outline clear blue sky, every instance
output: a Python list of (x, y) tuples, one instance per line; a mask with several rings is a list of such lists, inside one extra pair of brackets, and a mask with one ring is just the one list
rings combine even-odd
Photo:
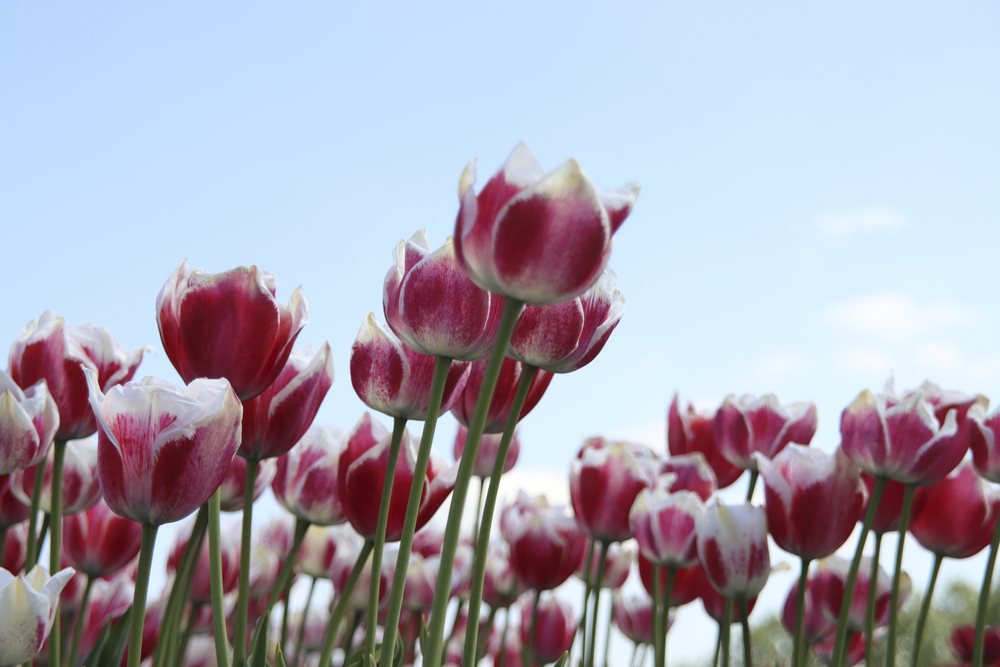
[[(1000, 397), (1000, 351), (997, 347), (996, 249), (1000, 244), (1000, 7), (991, 2), (695, 3), (476, 3), (426, 5), (357, 3), (0, 4), (0, 227), (8, 285), (0, 315), (0, 340), (14, 341), (22, 326), (48, 308), (74, 322), (106, 325), (128, 347), (159, 343), (154, 316), (155, 295), (181, 259), (214, 272), (253, 262), (277, 275), (280, 299), (301, 284), (312, 314), (300, 342), (333, 346), (337, 378), (318, 420), (349, 429), (364, 409), (349, 386), (348, 348), (368, 311), (380, 312), (381, 285), (394, 243), (424, 226), (437, 245), (453, 228), (458, 176), (469, 158), (478, 157), (483, 182), (522, 138), (550, 170), (572, 155), (602, 190), (640, 179), (644, 187), (634, 213), (619, 232), (611, 261), (626, 297), (626, 315), (600, 358), (578, 374), (558, 378), (523, 428), (522, 466), (561, 471), (585, 435), (630, 436), (662, 448), (665, 409), (674, 390), (709, 405), (730, 393), (777, 393), (782, 400), (815, 400), (821, 417), (817, 446), (835, 447), (839, 412), (861, 389), (880, 387), (893, 370), (902, 388), (930, 378), (950, 388)], [(163, 353), (146, 361), (140, 373), (178, 380)]]

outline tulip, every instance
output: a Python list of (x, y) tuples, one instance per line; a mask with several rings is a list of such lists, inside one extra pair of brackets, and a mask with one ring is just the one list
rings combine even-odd
[(295, 516), (310, 523), (321, 525), (336, 525), (344, 522), (346, 517), (338, 484), (339, 465), (346, 448), (346, 443), (340, 431), (329, 427), (311, 427), (299, 442), (286, 454), (277, 460), (275, 477), (272, 483), (272, 489), (279, 503)]
[(509, 621), (505, 621), (504, 631), (500, 634), (494, 634), (491, 639), (487, 651), (493, 662), (498, 667), (524, 667), (523, 656), (519, 626), (509, 627)]
[(31, 572), (16, 577), (5, 569), (0, 569), (0, 618), (4, 619), (0, 630), (0, 666), (9, 667), (30, 661), (41, 649), (53, 625), (60, 593), (75, 571), (71, 568), (64, 569), (50, 578), (46, 570), (36, 565)]
[[(898, 531), (901, 516), (906, 484), (890, 480), (886, 480), (871, 526), (870, 530), (878, 536), (885, 533)], [(876, 478), (863, 471), (861, 475), (870, 499), (873, 494)], [(911, 508), (911, 516), (917, 516), (921, 510), (915, 494)]]
[(483, 585), (483, 601), (493, 609), (509, 608), (526, 589), (523, 584), (517, 577), (511, 567), (509, 549), (504, 541), (490, 542)]
[(256, 266), (242, 266), (223, 273), (209, 274), (201, 269), (189, 270), (185, 259), (168, 279), (161, 290), (156, 302), (157, 324), (166, 354), (184, 381), (188, 383), (199, 377), (227, 379), (242, 402), (258, 395), (273, 383), (287, 362), (296, 338), (309, 319), (307, 302), (297, 288), (286, 306), (275, 299), (276, 280), (273, 274), (259, 270)]
[[(496, 434), (484, 433), (480, 441), (473, 469), (474, 475), (483, 478), (491, 476), (501, 442), (502, 437)], [(513, 468), (519, 455), (521, 445), (519, 436), (515, 433), (511, 441), (502, 472), (507, 473)], [(453, 455), (456, 461), (460, 461), (465, 447), (468, 431), (466, 427), (460, 424), (456, 433), (453, 446)]]
[[(863, 660), (868, 650), (866, 636), (862, 634), (855, 634), (850, 637), (844, 652), (845, 657), (842, 663), (843, 667), (853, 667)], [(834, 637), (812, 645), (815, 659), (825, 665), (833, 665), (835, 656), (834, 649)]]
[(107, 581), (100, 579), (94, 581), (89, 598), (76, 614), (73, 632), (73, 642), (70, 654), (69, 665), (76, 667), (78, 656), (87, 656), (98, 640), (102, 631), (109, 621), (116, 622), (130, 607), (134, 594), (134, 584), (128, 576), (123, 574)]
[[(677, 569), (669, 601), (665, 599), (666, 589), (666, 583), (665, 578), (660, 578), (658, 595), (665, 600), (664, 605), (675, 608), (688, 604), (699, 598), (705, 588), (711, 588), (706, 579), (700, 563), (691, 567)], [(643, 588), (652, 596), (655, 589), (653, 582), (653, 570), (654, 566), (643, 554), (640, 549), (637, 558), (638, 570)]]
[[(829, 619), (815, 599), (813, 588), (807, 578), (804, 596), (799, 597), (799, 583), (794, 583), (788, 593), (782, 610), (781, 621), (784, 628), (788, 633), (794, 635), (798, 633), (797, 626), (801, 627), (801, 637), (807, 646), (811, 646), (834, 636), (836, 629), (835, 624)], [(797, 613), (799, 599), (804, 601), (801, 619)]]
[(769, 394), (758, 398), (748, 395), (737, 398), (733, 395), (727, 396), (716, 415), (713, 426), (714, 436), (719, 452), (731, 463), (740, 468), (751, 471), (751, 483), (747, 498), (751, 497), (758, 467), (754, 454), (759, 452), (769, 459), (773, 458), (790, 443), (808, 445), (817, 429), (817, 409), (814, 403), (797, 403), (786, 406), (781, 405), (775, 395)]
[(440, 554), (442, 548), (444, 536), (442, 531), (431, 523), (415, 533), (412, 544), (412, 553), (416, 553), (426, 558)]
[(601, 588), (607, 590), (614, 591), (620, 588), (628, 577), (632, 564), (635, 559), (636, 551), (635, 545), (629, 542), (609, 545), (603, 568), (597, 558), (592, 559), (591, 567), (588, 575), (585, 559), (575, 573), (582, 582), (596, 582), (599, 569), (602, 573), (601, 580)]
[(690, 567), (698, 562), (696, 526), (706, 511), (702, 500), (691, 491), (669, 492), (670, 478), (661, 481), (655, 488), (641, 491), (632, 507), (629, 517), (631, 530), (635, 536), (642, 554), (653, 563), (673, 569)]
[[(97, 442), (89, 440), (70, 441), (65, 444), (62, 478), (62, 515), (74, 514), (90, 509), (102, 496), (97, 476), (98, 454)], [(21, 502), (27, 504), (31, 503), (37, 477), (36, 468), (32, 467), (11, 476), (11, 489)], [(52, 486), (54, 466), (54, 452), (50, 451), (44, 462), (45, 467), (42, 487), (39, 498), (39, 507), (46, 512), (52, 512)]]
[(431, 609), (433, 602), (434, 592), (440, 560), (438, 556), (433, 556), (427, 559), (415, 554), (411, 554), (409, 569), (406, 576), (406, 585), (404, 590), (403, 605), (409, 609), (425, 611)]
[(671, 492), (690, 491), (699, 496), (703, 502), (707, 502), (718, 488), (716, 475), (707, 461), (703, 453), (696, 451), (689, 454), (677, 455), (671, 455), (663, 462), (660, 468), (660, 476), (673, 475), (674, 482), (668, 487)]
[(26, 389), (45, 379), (47, 389), (58, 408), (58, 429), (55, 435), (56, 442), (86, 438), (98, 429), (88, 401), (88, 387), (82, 368), (90, 368), (96, 375), (96, 381), (102, 391), (108, 392), (113, 386), (130, 381), (148, 347), (126, 351), (111, 335), (107, 329), (87, 324), (67, 327), (64, 320), (48, 310), (42, 316), (28, 324), (10, 350), (8, 371), (11, 377), (21, 388)]
[(31, 514), (30, 509), (30, 504), (21, 501), (13, 491), (11, 487), (10, 481), (14, 475), (4, 475), (0, 477), (0, 531), (28, 520)]
[[(501, 433), (504, 429), (511, 411), (519, 384), (526, 370), (521, 362), (505, 357), (502, 363), (499, 375), (487, 413), (484, 434)], [(471, 362), (468, 380), (451, 407), (451, 412), (463, 427), (467, 428), (471, 423), (476, 403), (488, 364), (484, 361)], [(546, 371), (538, 371), (531, 381), (522, 407), (518, 416), (518, 421), (527, 416), (540, 400), (551, 382), (553, 375)]]
[[(141, 660), (144, 661), (148, 658), (153, 655), (161, 637), (161, 627), (164, 622), (164, 616), (166, 605), (166, 599), (160, 599), (148, 605), (146, 611), (142, 632), (142, 641)], [(125, 667), (127, 663), (124, 655), (120, 667)]]
[(35, 465), (44, 459), (51, 446), (59, 426), (59, 412), (43, 378), (23, 391), (6, 372), (0, 371), (0, 474), (6, 475)]
[[(970, 444), (973, 455), (973, 462), (976, 472), (984, 478), (995, 483), (1000, 482), (1000, 440), (996, 437), (1000, 430), (1000, 410), (996, 410), (990, 415), (986, 416), (986, 407), (980, 403), (971, 407), (967, 412), (969, 426)], [(983, 659), (986, 613), (998, 550), (1000, 550), (1000, 522), (996, 522), (977, 608), (974, 645), (976, 654), (973, 664), (980, 664)]]
[[(622, 591), (617, 591), (613, 597), (612, 616), (615, 624), (624, 635), (637, 644), (653, 644), (655, 640), (653, 626), (653, 602), (650, 597), (642, 595), (631, 595), (627, 597)], [(673, 622), (673, 616), (671, 616), (667, 624), (668, 630)]]
[[(358, 610), (366, 610), (368, 603), (368, 594), (372, 573), (370, 557), (366, 557), (357, 582), (353, 585), (348, 585), (352, 569), (355, 565), (360, 555), (364, 555), (370, 551), (363, 548), (356, 538), (341, 545), (334, 559), (331, 579), (335, 590), (339, 596), (346, 596), (349, 605)], [(382, 608), (388, 603), (389, 595), (389, 583), (393, 578), (392, 562), (388, 559), (383, 562), (380, 572), (381, 584), (379, 588), (378, 608)]]
[(547, 590), (558, 587), (576, 571), (583, 559), (586, 546), (586, 538), (572, 517), (568, 515), (563, 507), (545, 505), (540, 507), (527, 501), (504, 508), (501, 531), (510, 548), (510, 565), (516, 576), (532, 589)]
[[(950, 646), (963, 665), (973, 663), (975, 628), (971, 626), (954, 627), (950, 639)], [(992, 627), (985, 630), (981, 651), (984, 664), (995, 664), (1000, 657), (1000, 627)]]
[[(465, 539), (459, 544), (453, 564), (453, 576), (450, 589), (450, 597), (457, 598), (463, 602), (469, 600), (471, 594), (475, 548), (474, 542), (470, 539)], [(467, 611), (464, 604), (463, 609)]]
[(514, 330), (507, 354), (517, 360), (553, 373), (568, 373), (586, 366), (600, 353), (624, 313), (624, 295), (615, 287), (616, 275), (609, 267), (590, 289), (571, 300), (546, 306), (529, 306), (525, 308)]
[[(701, 590), (699, 597), (706, 612), (716, 623), (721, 624), (725, 623), (728, 602), (729, 624), (742, 623), (746, 618), (737, 602), (723, 596), (705, 580), (703, 580), (704, 585)], [(746, 615), (752, 612), (758, 599), (754, 597), (746, 602)]]
[[(219, 488), (220, 496), (220, 510), (226, 512), (238, 512), (244, 510), (248, 460), (240, 456), (235, 456), (227, 468)], [(254, 477), (252, 499), (254, 503), (272, 483), (278, 467), (273, 459), (265, 459), (259, 462), (257, 472)]]
[(570, 604), (560, 601), (555, 595), (536, 592), (531, 597), (525, 596), (520, 606), (521, 618), (529, 622), (522, 622), (520, 633), (521, 644), (528, 647), (528, 653), (536, 661), (542, 664), (555, 662), (571, 647), (576, 633), (576, 621)]
[[(889, 575), (879, 565), (874, 585), (868, 574), (871, 570), (871, 560), (863, 557), (849, 607), (849, 614), (847, 618), (847, 631), (860, 634), (865, 628), (869, 587), (874, 586), (875, 592), (875, 604), (874, 627), (881, 627), (889, 624), (891, 595)], [(809, 590), (830, 621), (836, 623), (844, 595), (849, 566), (849, 562), (836, 556), (832, 556), (820, 561), (809, 581)], [(899, 607), (904, 603), (912, 588), (909, 576), (904, 573), (901, 578)]]
[(693, 404), (689, 404), (686, 410), (681, 411), (679, 397), (676, 392), (668, 410), (668, 451), (673, 456), (677, 456), (700, 452), (715, 474), (718, 488), (726, 488), (735, 482), (743, 473), (743, 469), (733, 465), (722, 455), (716, 445), (714, 431), (715, 411), (701, 412), (696, 410)]
[(548, 175), (522, 141), (514, 150), (506, 162), (477, 195), (473, 188), (476, 178), (476, 162), (471, 161), (461, 175), (459, 187), (460, 208), (455, 228), (456, 253), (463, 268), (481, 288), (535, 305), (542, 305), (566, 301), (584, 292), (598, 279), (610, 256), (613, 235), (631, 212), (640, 189), (638, 182), (613, 191), (598, 193), (575, 160), (571, 159)]
[(329, 579), (334, 558), (344, 537), (345, 527), (328, 527), (316, 525), (310, 525), (301, 544), (296, 560), (296, 565), (299, 571), (311, 577)]
[[(189, 591), (185, 598), (189, 599), (197, 606), (203, 606), (211, 602), (211, 586), (209, 545), (207, 540), (202, 540), (201, 547), (195, 557)], [(221, 543), (222, 576), (221, 580), (223, 593), (228, 594), (236, 589), (239, 574), (240, 544), (236, 539), (223, 539)], [(181, 559), (191, 538), (193, 524), (189, 522), (179, 531), (176, 539), (168, 554), (166, 565), (166, 570), (169, 575), (175, 575), (181, 563)]]
[(25, 564), (27, 552), (27, 540), (26, 527), (22, 525), (16, 525), (9, 528), (0, 529), (6, 531), (4, 537), (0, 542), (0, 567), (12, 573), (20, 572)]
[(86, 511), (63, 518), (63, 553), (68, 564), (78, 571), (93, 577), (106, 577), (122, 570), (138, 556), (141, 544), (142, 528), (140, 524), (114, 514), (104, 501), (99, 501)]

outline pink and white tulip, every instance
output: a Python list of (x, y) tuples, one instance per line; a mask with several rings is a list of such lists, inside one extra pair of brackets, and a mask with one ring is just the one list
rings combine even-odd
[(303, 574), (317, 578), (330, 579), (333, 562), (340, 545), (344, 538), (343, 532), (351, 530), (345, 526), (330, 527), (314, 525), (310, 525), (306, 532), (299, 549), (296, 559), (296, 568)]
[[(871, 582), (871, 558), (863, 557), (860, 562), (848, 616), (847, 627), (850, 632), (862, 633), (865, 628), (869, 590), (871, 586), (875, 586), (875, 612), (874, 627), (880, 627), (888, 624), (890, 613), (889, 607), (891, 596), (891, 579), (884, 569), (879, 565), (875, 583)], [(832, 556), (820, 561), (814, 571), (809, 577), (808, 589), (829, 620), (836, 625), (838, 620), (850, 563), (843, 558)], [(912, 590), (912, 583), (908, 573), (902, 572), (900, 582), (899, 606), (902, 606)]]
[(961, 559), (971, 557), (989, 546), (1000, 510), (1000, 495), (996, 487), (987, 484), (978, 476), (970, 463), (966, 461), (944, 479), (934, 485), (918, 488), (915, 495), (921, 496), (922, 508), (909, 525), (909, 530), (919, 544), (930, 552), (949, 558)]
[(797, 403), (786, 406), (781, 405), (775, 395), (770, 394), (757, 398), (748, 394), (737, 398), (731, 395), (726, 398), (716, 414), (713, 427), (715, 442), (721, 454), (733, 465), (746, 470), (757, 471), (757, 463), (753, 455), (759, 452), (769, 459), (773, 458), (790, 443), (809, 445), (817, 427), (817, 409), (814, 403)]
[[(815, 598), (812, 583), (807, 578), (803, 616), (802, 635), (803, 640), (809, 645), (824, 641), (834, 635), (836, 631), (836, 623), (831, 621)], [(786, 597), (781, 616), (782, 625), (789, 634), (794, 633), (798, 594), (798, 582), (792, 585)]]
[(985, 479), (995, 483), (1000, 483), (1000, 408), (987, 416), (985, 408), (981, 405), (972, 407), (968, 412), (968, 419), (970, 427), (970, 443), (973, 456), (973, 463), (977, 473)]
[[(483, 478), (491, 476), (502, 438), (501, 434), (489, 433), (484, 433), (481, 437), (480, 443), (473, 469), (473, 474)], [(512, 470), (519, 456), (521, 445), (518, 434), (515, 430), (512, 438), (504, 465), (503, 474)], [(456, 433), (453, 445), (453, 456), (456, 461), (460, 461), (465, 445), (468, 433), (467, 428), (460, 424)]]
[[(220, 510), (227, 512), (238, 512), (244, 509), (244, 493), (246, 486), (246, 476), (247, 460), (241, 456), (237, 456), (230, 462), (220, 486)], [(277, 467), (274, 459), (264, 459), (259, 462), (257, 473), (254, 480), (253, 499), (255, 502), (271, 484), (276, 474)]]
[(668, 409), (667, 438), (669, 452), (673, 457), (700, 452), (715, 474), (718, 488), (726, 488), (735, 482), (743, 473), (743, 469), (733, 465), (721, 454), (716, 444), (714, 430), (715, 411), (697, 411), (693, 405), (689, 403), (686, 410), (681, 410), (679, 396), (676, 392)]
[(611, 442), (599, 437), (585, 442), (578, 455), (570, 464), (570, 495), (574, 511), (581, 528), (593, 539), (612, 542), (628, 539), (632, 534), (629, 524), (629, 513), (640, 491), (653, 486), (659, 463), (648, 449), (625, 441)]
[[(524, 370), (523, 364), (505, 356), (501, 368), (488, 411), (484, 430), (484, 434), (501, 433), (504, 429)], [(459, 423), (467, 428), (471, 422), (488, 361), (482, 360), (470, 364), (470, 374), (467, 382), (452, 406), (450, 411)], [(553, 375), (545, 370), (538, 370), (530, 385), (518, 419), (523, 419), (536, 406), (551, 382)]]
[[(210, 558), (208, 535), (204, 536), (200, 549), (194, 559), (192, 580), (189, 597), (197, 604), (208, 604), (211, 600)], [(221, 566), (223, 593), (228, 594), (235, 590), (238, 583), (240, 559), (240, 542), (231, 535), (223, 531), (220, 542)], [(189, 521), (180, 530), (167, 556), (166, 569), (169, 576), (175, 574), (190, 540), (193, 521)]]
[(698, 564), (697, 541), (697, 526), (707, 510), (699, 495), (689, 491), (669, 492), (670, 479), (666, 478), (654, 488), (641, 491), (633, 504), (629, 517), (631, 530), (639, 545), (639, 549), (646, 558), (655, 564), (672, 568), (685, 568)]
[[(626, 595), (621, 591), (616, 591), (613, 600), (612, 617), (616, 626), (627, 638), (639, 645), (653, 645), (654, 639), (652, 618), (653, 614), (653, 599), (647, 595)], [(667, 631), (672, 626), (675, 614), (671, 613), (668, 618), (667, 625)]]
[(127, 575), (123, 574), (108, 580), (98, 579), (93, 582), (90, 598), (85, 609), (81, 609), (75, 616), (74, 623), (83, 623), (78, 658), (82, 662), (97, 642), (105, 626), (110, 622), (117, 622), (132, 605), (135, 588), (134, 582)]
[(27, 526), (23, 524), (19, 524), (14, 526), (1, 528), (6, 531), (6, 536), (5, 545), (2, 553), (0, 553), (0, 567), (13, 573), (20, 572), (26, 563), (27, 549)]
[[(630, 541), (625, 543), (612, 543), (608, 545), (600, 586), (604, 590), (617, 590), (624, 584), (631, 570), (632, 565), (635, 560), (636, 550), (635, 544)], [(575, 574), (580, 580), (585, 582), (589, 581), (592, 586), (596, 586), (598, 571), (600, 567), (600, 557), (599, 549), (595, 547), (595, 553), (591, 563), (589, 575), (586, 571), (586, 558), (583, 559)]]
[(339, 430), (326, 427), (311, 427), (289, 452), (277, 459), (276, 474), (272, 483), (272, 489), (279, 503), (295, 516), (311, 523), (325, 526), (343, 523), (347, 518), (342, 504), (338, 478), (340, 461), (346, 447), (345, 439)]
[[(90, 508), (101, 498), (101, 490), (97, 476), (98, 454), (98, 444), (92, 439), (68, 441), (65, 446), (62, 481), (62, 516), (74, 514)], [(30, 505), (35, 483), (37, 466), (33, 466), (11, 476), (11, 489), (22, 503)], [(51, 497), (54, 460), (54, 451), (51, 449), (44, 461), (37, 465), (44, 465), (43, 482), (40, 498), (39, 507), (46, 512), (51, 512)]]
[(10, 483), (14, 475), (5, 475), (0, 477), (0, 528), (10, 527), (21, 523), (27, 521), (30, 517), (31, 512), (30, 503), (25, 503), (14, 493)]
[(50, 449), (59, 425), (58, 409), (48, 390), (44, 379), (23, 390), (14, 382), (10, 375), (0, 370), (0, 474), (5, 475), (33, 466), (43, 460)]
[(689, 454), (677, 455), (671, 455), (663, 462), (660, 468), (660, 475), (674, 475), (674, 481), (669, 487), (669, 491), (676, 492), (686, 490), (694, 493), (700, 497), (704, 503), (708, 501), (718, 488), (717, 479), (715, 474), (702, 452), (696, 451)]
[[(523, 646), (531, 646), (531, 636), (534, 635), (533, 652), (533, 659), (540, 664), (554, 663), (572, 646), (577, 627), (577, 622), (571, 606), (567, 603), (560, 600), (552, 593), (535, 592), (531, 595), (523, 596), (520, 608), (522, 623), (520, 629), (521, 642)], [(535, 628), (531, 626), (535, 595), (541, 596), (537, 606), (537, 614)]]
[(698, 558), (711, 585), (725, 598), (749, 600), (759, 594), (767, 580), (770, 572), (770, 560), (767, 539), (768, 534), (767, 517), (763, 508), (748, 504), (728, 506), (718, 501), (708, 507), (698, 523), (697, 534), (697, 546)]
[(549, 590), (557, 587), (567, 580), (579, 567), (585, 555), (587, 540), (574, 519), (568, 515), (563, 507), (548, 505), (543, 496), (532, 500), (527, 498), (522, 492), (519, 496), (519, 501), (504, 508), (501, 519), (501, 531), (510, 548), (510, 565), (516, 576), (530, 588), (538, 590)]
[(46, 570), (37, 564), (31, 572), (16, 577), (5, 569), (0, 569), (0, 618), (4, 619), (0, 627), (0, 666), (9, 667), (30, 661), (42, 648), (52, 627), (61, 591), (75, 571), (71, 568), (64, 569), (51, 578)]
[(142, 528), (140, 524), (117, 515), (102, 501), (98, 501), (95, 505), (83, 512), (63, 517), (62, 555), (66, 562), (80, 572), (96, 577), (111, 575), (125, 568), (138, 556), (141, 544)]

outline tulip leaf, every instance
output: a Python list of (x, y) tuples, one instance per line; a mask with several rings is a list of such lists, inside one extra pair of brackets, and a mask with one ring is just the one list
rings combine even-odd
[(99, 663), (101, 654), (107, 641), (112, 625), (113, 619), (109, 619), (104, 626), (99, 636), (83, 663), (87, 667), (96, 667)]
[(565, 667), (569, 659), (569, 655), (568, 651), (565, 651), (558, 661), (555, 663), (554, 667)]
[(286, 663), (283, 656), (280, 645), (276, 648), (275, 667), (287, 667)]
[(97, 663), (87, 666), (90, 667), (119, 667), (123, 658), (128, 640), (132, 610), (131, 605), (115, 624), (110, 633), (106, 644)]
[(419, 638), (420, 646), (422, 652), (426, 650), (429, 639), (429, 634), (425, 618), (422, 613), (420, 617), (421, 622)]
[(252, 647), (248, 662), (249, 667), (267, 667), (266, 656), (266, 645), (267, 629), (269, 621), (269, 613), (266, 613), (260, 620), (260, 624)]

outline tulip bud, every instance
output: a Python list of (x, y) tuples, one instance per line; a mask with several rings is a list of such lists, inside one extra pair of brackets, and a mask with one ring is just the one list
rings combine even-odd
[(629, 525), (629, 512), (640, 491), (653, 485), (658, 464), (651, 452), (640, 446), (623, 441), (613, 443), (600, 438), (587, 441), (570, 465), (570, 494), (575, 514), (580, 525), (592, 539), (611, 542), (628, 539), (632, 534)]
[(685, 411), (680, 410), (679, 397), (676, 392), (668, 410), (668, 450), (672, 457), (700, 452), (715, 474), (718, 488), (725, 488), (734, 483), (743, 473), (743, 469), (733, 465), (721, 454), (716, 446), (714, 434), (715, 411), (700, 412), (690, 403)]
[(64, 569), (50, 578), (47, 571), (37, 564), (31, 572), (16, 577), (4, 569), (0, 569), (0, 616), (3, 620), (4, 632), (0, 633), (0, 665), (11, 666), (30, 661), (41, 649), (52, 627), (60, 593), (75, 571), (71, 568)]
[(921, 495), (922, 509), (909, 526), (909, 530), (920, 545), (931, 552), (945, 557), (958, 559), (971, 557), (989, 546), (1000, 509), (1000, 496), (995, 487), (987, 487), (969, 462), (964, 462), (943, 480), (931, 486), (918, 488), (915, 495)]
[(655, 564), (675, 568), (687, 568), (698, 563), (696, 526), (705, 513), (705, 506), (697, 495), (689, 491), (672, 493), (667, 490), (671, 482), (669, 477), (652, 489), (645, 489), (639, 493), (629, 515), (630, 527), (644, 556)]
[(272, 489), (279, 503), (295, 516), (311, 523), (325, 526), (343, 523), (346, 519), (340, 497), (338, 482), (339, 463), (346, 446), (342, 433), (337, 429), (326, 427), (312, 427), (288, 453), (278, 458), (276, 465), (276, 474), (272, 483)]
[(519, 496), (518, 502), (505, 508), (501, 520), (501, 531), (510, 548), (510, 564), (516, 575), (529, 587), (538, 590), (548, 590), (558, 587), (575, 572), (584, 558), (587, 540), (575, 521), (565, 511), (564, 507), (553, 507), (529, 500), (522, 492)]
[(35, 465), (44, 459), (51, 446), (59, 426), (59, 416), (58, 409), (43, 379), (23, 391), (6, 372), (0, 371), (0, 474), (6, 475)]
[(797, 403), (787, 406), (782, 406), (775, 395), (769, 394), (758, 399), (750, 395), (744, 395), (737, 399), (734, 395), (727, 396), (716, 415), (713, 427), (715, 441), (721, 454), (732, 464), (743, 469), (756, 471), (758, 466), (752, 454), (759, 452), (769, 459), (773, 458), (790, 443), (808, 445), (817, 429), (817, 409), (814, 403)]
[(459, 187), (460, 208), (454, 231), (457, 259), (477, 285), (494, 293), (512, 297), (532, 305), (543, 305), (567, 301), (584, 292), (598, 280), (610, 256), (613, 235), (629, 215), (641, 188), (637, 182), (614, 191), (598, 192), (573, 158), (548, 175), (522, 141), (514, 150), (503, 166), (484, 186), (477, 196), (472, 186), (476, 179), (476, 165), (474, 159), (462, 172)]
[(727, 506), (718, 501), (707, 507), (697, 526), (697, 550), (699, 560), (711, 585), (725, 598), (748, 600), (757, 596), (766, 582), (770, 572), (770, 561), (767, 540), (767, 519), (764, 509), (748, 504)]
[[(101, 497), (101, 489), (97, 478), (98, 450), (97, 443), (92, 439), (67, 442), (65, 448), (62, 481), (62, 512), (64, 516), (78, 513), (92, 507)], [(11, 489), (21, 502), (30, 506), (35, 483), (37, 466), (33, 466), (11, 476)], [(39, 508), (46, 512), (51, 512), (51, 490), (54, 460), (54, 451), (50, 450), (43, 463), (37, 465), (45, 465)]]
[(122, 570), (139, 554), (142, 535), (142, 525), (114, 514), (104, 501), (100, 500), (87, 511), (63, 517), (62, 553), (67, 563), (79, 571), (94, 577), (106, 577)]
[[(645, 645), (651, 645), (655, 642), (652, 624), (653, 608), (653, 599), (647, 595), (631, 595), (627, 596), (620, 590), (614, 593), (612, 609), (612, 617), (615, 624), (622, 633), (636, 644)], [(667, 631), (672, 626), (675, 616), (672, 609), (667, 621)]]
[[(525, 646), (534, 646), (533, 657), (535, 661), (544, 664), (555, 662), (571, 647), (576, 633), (577, 623), (570, 605), (559, 600), (554, 594), (536, 592), (523, 597), (520, 606), (522, 622), (520, 630), (521, 643)], [(537, 616), (533, 616), (534, 599), (536, 595), (541, 595), (537, 608)], [(533, 617), (536, 621), (535, 626), (530, 623)], [(533, 633), (534, 643), (530, 642)]]
[[(502, 363), (500, 372), (488, 411), (484, 428), (484, 438), (481, 447), (485, 445), (485, 435), (502, 432), (505, 427), (523, 371), (523, 364), (506, 356)], [(487, 360), (471, 362), (468, 380), (451, 407), (452, 414), (463, 427), (467, 428), (471, 422), (487, 365)], [(530, 413), (540, 400), (552, 380), (553, 374), (543, 370), (538, 370), (529, 387), (518, 420), (522, 419)]]

